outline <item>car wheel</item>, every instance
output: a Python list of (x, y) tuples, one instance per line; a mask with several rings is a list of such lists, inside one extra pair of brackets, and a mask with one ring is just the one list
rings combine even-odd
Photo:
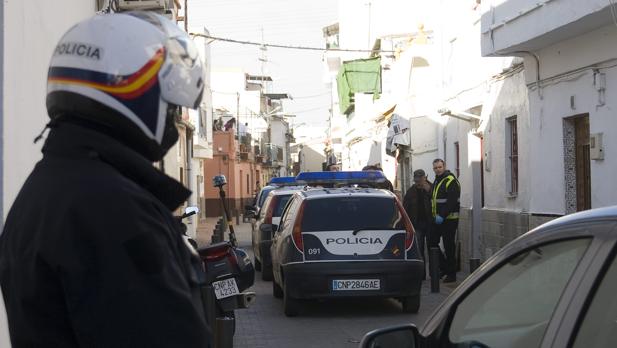
[(420, 295), (418, 294), (419, 295), (410, 296), (402, 298), (401, 301), (403, 312), (408, 313), (416, 313), (419, 311), (420, 305)]
[(288, 290), (287, 285), (284, 285), (283, 298), (284, 314), (288, 317), (294, 317), (298, 315), (299, 313), (299, 308), (300, 304), (298, 299), (291, 298)]
[(272, 266), (268, 266), (262, 265), (262, 280), (267, 281), (271, 281), (273, 278), (273, 271)]
[(276, 280), (273, 280), (272, 283), (272, 288), (273, 296), (276, 298), (283, 298), (284, 294), (282, 289), (276, 282)]
[(262, 269), (262, 265), (260, 261), (255, 257), (254, 258), (254, 267), (256, 271), (261, 271)]

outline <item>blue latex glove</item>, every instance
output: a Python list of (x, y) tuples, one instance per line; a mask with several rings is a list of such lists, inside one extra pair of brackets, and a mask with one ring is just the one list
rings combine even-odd
[(438, 225), (442, 224), (444, 222), (444, 218), (439, 215), (438, 214), (435, 218), (435, 223)]

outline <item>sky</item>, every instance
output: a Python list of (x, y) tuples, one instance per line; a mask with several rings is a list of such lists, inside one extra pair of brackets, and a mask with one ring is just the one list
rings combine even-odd
[[(313, 0), (309, 1), (291, 0), (205, 0), (192, 12), (189, 7), (189, 24), (192, 17), (205, 25), (212, 36), (221, 37), (245, 41), (262, 42), (262, 27), (264, 43), (325, 48), (322, 28), (337, 22), (338, 0)], [(267, 48), (267, 62), (263, 65), (264, 73), (274, 79), (270, 93), (289, 93), (294, 99), (284, 101), (284, 113), (297, 115), (292, 122), (297, 127), (304, 123), (308, 126), (325, 126), (329, 117), (330, 99), (330, 87), (324, 83), (325, 66), (322, 60), (323, 51), (314, 51), (273, 48)], [(261, 52), (258, 46), (246, 45), (216, 41), (211, 44), (211, 54), (213, 70), (225, 68), (239, 68), (250, 74), (261, 75), (262, 65), (259, 59)]]

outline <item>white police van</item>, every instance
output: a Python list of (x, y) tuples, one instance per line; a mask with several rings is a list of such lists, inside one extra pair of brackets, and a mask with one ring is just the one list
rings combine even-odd
[(361, 172), (322, 172), (302, 173), (296, 178), (296, 182), (318, 187), (307, 188), (294, 194), (287, 204), (279, 225), (262, 225), (263, 230), (274, 229), (271, 250), (273, 273), (273, 296), (283, 298), (285, 315), (292, 316), (299, 314), (301, 300), (355, 296), (370, 297), (391, 297), (399, 299), (405, 312), (417, 312), (420, 305), (420, 291), (424, 268), (417, 245), (414, 241), (414, 231), (410, 221), (397, 197), (390, 191), (368, 187), (385, 182), (385, 178), (380, 171)]

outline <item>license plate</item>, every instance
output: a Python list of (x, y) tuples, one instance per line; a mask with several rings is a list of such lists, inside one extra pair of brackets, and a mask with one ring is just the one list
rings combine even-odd
[(348, 280), (332, 280), (332, 291), (344, 291), (367, 290), (380, 290), (380, 279), (358, 279), (352, 280), (346, 279)]
[(239, 290), (238, 289), (237, 284), (234, 278), (230, 278), (219, 281), (214, 282), (213, 285), (214, 290), (216, 299), (220, 299), (228, 297), (239, 294)]

